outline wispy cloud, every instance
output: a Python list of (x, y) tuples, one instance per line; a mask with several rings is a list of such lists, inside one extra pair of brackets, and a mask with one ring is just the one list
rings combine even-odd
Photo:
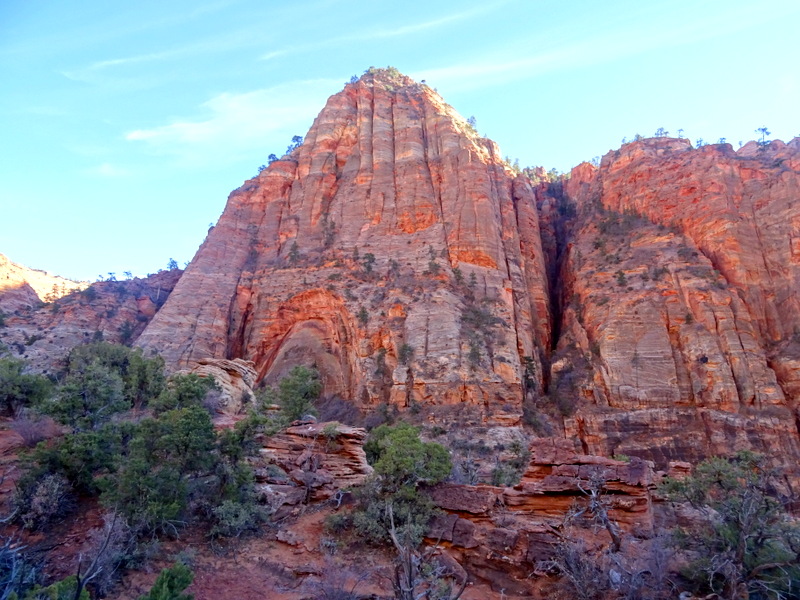
[(489, 4), (443, 17), (422, 22), (388, 29), (377, 29), (373, 31), (367, 31), (352, 35), (333, 39), (332, 41), (358, 41), (374, 39), (382, 39), (403, 36), (417, 33), (426, 30), (435, 29), (448, 24), (472, 18), (486, 13), (499, 7), (503, 2), (497, 2)]
[(126, 176), (130, 174), (130, 171), (124, 168), (113, 165), (109, 163), (103, 163), (99, 165), (85, 170), (85, 173), (91, 175), (112, 178)]
[[(477, 89), (497, 84), (533, 78), (553, 71), (601, 64), (651, 51), (712, 39), (747, 29), (787, 14), (800, 12), (799, 4), (771, 13), (761, 10), (759, 6), (753, 5), (713, 13), (704, 19), (678, 21), (668, 24), (658, 18), (655, 9), (651, 10), (648, 26), (631, 29), (617, 29), (545, 50), (528, 46), (520, 44), (512, 49), (505, 47), (487, 56), (442, 67), (429, 69), (412, 73), (415, 78), (428, 80), (434, 85), (447, 86), (450, 92)], [(510, 55), (523, 57), (508, 61)]]
[[(61, 75), (71, 80), (86, 83), (97, 83), (109, 81), (109, 77), (119, 77), (113, 70), (118, 67), (125, 67), (185, 57), (213, 50), (216, 45), (212, 44), (193, 44), (185, 46), (157, 52), (145, 53), (131, 56), (100, 60), (86, 66), (61, 71)], [(107, 73), (112, 70), (111, 76)], [(129, 81), (125, 79), (121, 81)]]
[(186, 52), (181, 50), (169, 51), (150, 53), (121, 58), (104, 60), (96, 62), (89, 66), (86, 70), (95, 71), (105, 69), (111, 67), (121, 66), (161, 60), (178, 55)]
[(495, 10), (508, 3), (509, 0), (499, 0), (472, 9), (421, 22), (389, 28), (380, 28), (365, 30), (350, 34), (330, 38), (307, 44), (301, 44), (266, 53), (259, 58), (263, 60), (269, 60), (278, 56), (292, 53), (303, 52), (350, 43), (393, 38), (405, 36), (439, 28), (449, 24), (473, 18)]
[(279, 50), (277, 51), (273, 51), (265, 54), (260, 57), (260, 60), (264, 61), (268, 61), (279, 57), (287, 54), (289, 52), (286, 50)]
[(124, 136), (128, 141), (146, 143), (153, 153), (174, 156), (180, 163), (197, 165), (230, 161), (253, 155), (266, 157), (271, 152), (280, 153), (293, 135), (304, 133), (332, 88), (341, 84), (338, 80), (320, 79), (287, 83), (270, 88), (241, 93), (225, 93), (215, 96), (200, 106), (201, 111), (207, 114), (206, 118), (179, 120), (156, 127), (131, 131)]
[(206, 55), (216, 55), (251, 47), (261, 47), (262, 39), (254, 36), (251, 29), (245, 28), (240, 30), (230, 31), (200, 39), (196, 41), (155, 51), (98, 60), (90, 64), (60, 71), (61, 75), (71, 80), (87, 83), (103, 83), (111, 81), (128, 81), (120, 78), (120, 73), (135, 73), (134, 66), (146, 65), (147, 69), (138, 73), (153, 71), (151, 63), (189, 59)]

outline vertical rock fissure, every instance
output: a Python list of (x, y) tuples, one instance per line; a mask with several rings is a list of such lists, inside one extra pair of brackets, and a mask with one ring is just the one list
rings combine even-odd
[[(399, 215), (397, 214), (399, 197), (397, 181), (398, 170), (396, 146), (397, 142), (397, 131), (395, 115), (395, 109), (397, 105), (396, 100), (396, 92), (389, 97), (391, 120), (391, 132), (390, 136), (391, 142), (391, 146), (392, 182), (392, 191), (393, 193), (392, 204), (394, 211), (394, 223), (397, 224)], [(386, 197), (385, 193), (382, 197), (381, 215), (383, 215), (385, 210)]]
[[(551, 221), (552, 235), (556, 242), (556, 252), (552, 264), (546, 266), (546, 271), (548, 275), (548, 292), (552, 315), (550, 326), (550, 353), (554, 352), (558, 346), (561, 336), (562, 321), (564, 316), (565, 299), (572, 293), (566, 286), (577, 274), (571, 272), (572, 266), (569, 255), (569, 249), (575, 229), (582, 227), (583, 223), (577, 221), (578, 217), (572, 217), (556, 213), (556, 217)], [(566, 199), (562, 186), (554, 183), (544, 185), (543, 192), (549, 195), (558, 202)], [(547, 264), (549, 257), (546, 253), (544, 259)], [(588, 215), (581, 215), (583, 220)], [(549, 368), (544, 371), (547, 374)]]

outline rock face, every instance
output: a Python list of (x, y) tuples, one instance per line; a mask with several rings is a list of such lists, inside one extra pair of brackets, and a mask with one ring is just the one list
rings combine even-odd
[(557, 204), (575, 211), (560, 267), (562, 312), (560, 340), (552, 364), (551, 395), (568, 397), (577, 411), (565, 421), (566, 436), (578, 439), (585, 453), (607, 455), (623, 453), (653, 460), (663, 468), (669, 460), (692, 460), (748, 448), (779, 456), (785, 465), (795, 465), (800, 452), (798, 405), (799, 246), (800, 202), (800, 138), (787, 145), (778, 142), (754, 151), (749, 144), (736, 153), (726, 144), (693, 149), (686, 140), (659, 138), (630, 143), (604, 157), (598, 170), (585, 163), (573, 170), (570, 180), (538, 191), (542, 214), (552, 213)]
[(8, 314), (21, 310), (34, 308), (46, 301), (51, 301), (87, 287), (88, 283), (69, 280), (43, 271), (29, 268), (11, 261), (4, 255), (0, 254), (0, 312)]
[(326, 392), (340, 394), (365, 408), (389, 401), (398, 405), (472, 403), (485, 408), (486, 417), (502, 422), (519, 421), (524, 377), (542, 380), (542, 356), (550, 347), (550, 315), (547, 282), (533, 191), (528, 179), (514, 176), (501, 160), (495, 144), (482, 138), (431, 89), (390, 71), (375, 70), (331, 97), (298, 149), (274, 163), (235, 192), (172, 295), (138, 341), (142, 347), (159, 351), (170, 365), (182, 369), (208, 357), (253, 360), (259, 379), (272, 382), (296, 364), (315, 364), (322, 374)]
[(693, 460), (746, 448), (779, 454), (789, 466), (800, 456), (798, 397), (800, 393), (800, 172), (800, 140), (747, 145), (738, 152), (723, 144), (693, 149), (685, 139), (657, 138), (634, 142), (606, 155), (598, 168), (584, 163), (556, 182), (535, 184), (505, 167), (493, 142), (481, 138), (432, 90), (390, 70), (374, 70), (329, 99), (301, 146), (237, 189), (168, 301), (139, 339), (140, 346), (160, 352), (173, 368), (193, 368), (205, 360), (250, 360), (254, 365), (257, 383), (272, 383), (297, 364), (316, 365), (326, 389), (368, 411), (383, 403), (435, 412), (437, 408), (479, 409), (484, 424), (519, 425), (524, 402), (556, 417), (545, 419), (548, 434), (561, 433), (583, 454), (637, 456), (664, 468), (672, 460)]
[(191, 369), (183, 373), (193, 373), (201, 377), (212, 377), (217, 385), (219, 397), (214, 408), (216, 414), (221, 415), (234, 416), (241, 413), (244, 409), (253, 399), (253, 389), (255, 385), (256, 373), (252, 362), (239, 359), (232, 360), (218, 359), (202, 359)]
[(166, 271), (141, 279), (97, 282), (79, 292), (73, 292), (38, 308), (22, 310), (4, 319), (5, 326), (0, 328), (0, 341), (12, 356), (25, 359), (33, 371), (55, 374), (61, 367), (61, 361), (74, 346), (97, 340), (129, 344), (135, 340), (166, 300), (181, 275), (181, 270)]
[[(565, 517), (571, 510), (586, 506), (592, 479), (601, 482), (609, 517), (624, 531), (647, 537), (653, 534), (654, 518), (652, 492), (655, 480), (652, 463), (633, 458), (629, 463), (600, 457), (576, 454), (571, 440), (542, 438), (533, 441), (530, 447), (531, 459), (520, 483), (512, 488), (442, 484), (432, 490), (433, 501), (446, 512), (434, 522), (428, 534), (429, 538), (445, 542), (449, 553), (473, 576), (486, 580), (495, 591), (503, 590), (513, 594), (530, 593), (531, 573), (537, 569), (537, 563), (551, 558), (556, 544), (562, 539)], [(603, 542), (606, 546), (611, 542), (608, 537)]]
[(254, 467), (261, 491), (273, 508), (277, 508), (284, 504), (291, 505), (312, 500), (317, 501), (330, 498), (336, 491), (363, 484), (367, 476), (372, 473), (372, 467), (367, 463), (363, 445), (367, 435), (366, 430), (335, 423), (297, 422), (278, 434), (267, 438)]

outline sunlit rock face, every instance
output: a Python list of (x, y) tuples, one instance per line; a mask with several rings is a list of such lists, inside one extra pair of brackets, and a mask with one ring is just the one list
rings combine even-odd
[(29, 268), (14, 262), (4, 255), (0, 253), (0, 312), (8, 314), (37, 307), (41, 303), (58, 299), (70, 293), (87, 287), (88, 283), (74, 281), (43, 271)]
[(138, 341), (143, 347), (160, 352), (172, 367), (183, 368), (208, 357), (252, 360), (260, 380), (274, 381), (296, 364), (317, 365), (327, 394), (337, 393), (365, 407), (388, 401), (399, 405), (471, 403), (497, 422), (518, 422), (526, 364), (529, 379), (542, 380), (541, 356), (549, 350), (551, 330), (547, 280), (532, 186), (505, 167), (493, 142), (479, 137), (434, 91), (397, 73), (371, 72), (329, 99), (299, 148), (275, 162), (230, 195), (227, 206), (168, 301)]

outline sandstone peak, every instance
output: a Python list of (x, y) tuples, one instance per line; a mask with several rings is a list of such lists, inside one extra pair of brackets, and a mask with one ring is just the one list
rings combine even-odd
[(383, 86), (406, 87), (410, 86), (417, 87), (421, 85), (411, 78), (405, 75), (394, 67), (390, 66), (384, 68), (371, 67), (357, 80), (368, 85), (374, 85), (378, 84)]
[(297, 362), (318, 365), (329, 393), (338, 393), (365, 407), (388, 401), (400, 404), (470, 402), (484, 409), (486, 397), (498, 398), (490, 411), (512, 422), (519, 419), (524, 377), (541, 378), (541, 357), (550, 345), (549, 295), (532, 186), (505, 168), (495, 145), (477, 136), (464, 119), (431, 90), (391, 69), (374, 69), (330, 98), (292, 158), (275, 162), (231, 195), (224, 213), (196, 255), (167, 304), (138, 342), (162, 353), (173, 367), (189, 367), (204, 358), (245, 359), (254, 361), (259, 379), (273, 380)]

